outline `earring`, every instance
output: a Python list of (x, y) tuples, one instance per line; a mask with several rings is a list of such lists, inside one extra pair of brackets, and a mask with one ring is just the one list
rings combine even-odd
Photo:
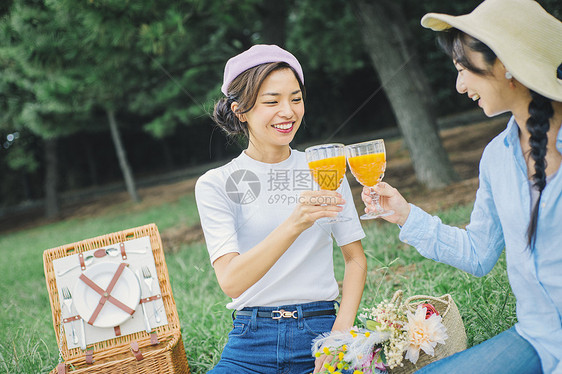
[(506, 80), (507, 78), (508, 80), (513, 78), (513, 75), (508, 71), (506, 71), (505, 76)]

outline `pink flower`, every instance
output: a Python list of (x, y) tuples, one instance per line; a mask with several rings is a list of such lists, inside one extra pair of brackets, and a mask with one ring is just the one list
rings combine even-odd
[(421, 306), (427, 308), (426, 317), (426, 319), (430, 317), (431, 315), (435, 314), (439, 315), (439, 313), (432, 304), (426, 303), (421, 304)]
[(419, 352), (421, 348), (425, 353), (433, 356), (435, 347), (438, 343), (445, 344), (445, 339), (447, 339), (446, 329), (442, 323), (442, 317), (434, 313), (426, 319), (427, 308), (420, 305), (416, 310), (415, 314), (407, 312), (408, 322), (406, 326), (407, 332), (407, 345), (405, 358), (410, 360), (412, 363), (416, 363), (419, 357)]

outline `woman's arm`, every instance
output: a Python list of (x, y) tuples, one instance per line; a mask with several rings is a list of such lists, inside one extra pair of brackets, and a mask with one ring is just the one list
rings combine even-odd
[(334, 331), (339, 331), (349, 329), (354, 325), (355, 319), (361, 300), (366, 279), (367, 271), (367, 262), (361, 241), (356, 241), (349, 244), (342, 246), (341, 250), (344, 257), (345, 265), (345, 270), (342, 291), (342, 297), (338, 314), (332, 329)]
[[(388, 221), (402, 226), (399, 236), (400, 240), (415, 247), (422, 256), (445, 263), (480, 277), (486, 275), (495, 265), (504, 247), (504, 241), (502, 229), (487, 175), (487, 170), (481, 166), (480, 171), (479, 186), (469, 225), (464, 229), (443, 224), (439, 217), (430, 215), (414, 205), (408, 204), (398, 191), (387, 183), (381, 182), (375, 187), (375, 191), (381, 196), (381, 205), (386, 209), (393, 209), (396, 213), (382, 218)], [(368, 190), (364, 189), (361, 197), (368, 207), (371, 201), (368, 195)]]
[[(267, 237), (254, 247), (242, 254), (232, 252), (219, 257), (213, 264), (219, 284), (226, 295), (232, 298), (236, 298), (261, 279), (279, 259), (303, 231), (313, 225), (316, 220), (325, 217), (334, 217), (342, 209), (341, 205), (345, 202), (339, 193), (332, 191), (304, 191), (300, 197), (299, 202), (291, 215), (279, 226), (270, 233)], [(318, 200), (324, 204), (317, 204)]]

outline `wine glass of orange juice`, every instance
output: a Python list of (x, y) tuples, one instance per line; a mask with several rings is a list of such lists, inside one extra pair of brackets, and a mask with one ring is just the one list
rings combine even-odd
[(384, 210), (380, 204), (379, 199), (379, 195), (374, 192), (373, 187), (382, 180), (386, 167), (386, 155), (384, 141), (381, 139), (369, 141), (345, 146), (347, 159), (352, 173), (360, 184), (370, 188), (371, 192), (372, 204), (376, 211), (362, 215), (360, 218), (364, 220), (377, 218), (394, 214), (393, 210)]
[[(345, 176), (346, 168), (345, 148), (343, 144), (325, 144), (309, 147), (305, 151), (307, 161), (313, 177), (322, 190), (329, 190), (334, 191), (339, 188)], [(320, 219), (324, 222), (341, 222), (350, 220), (350, 218), (342, 216), (338, 213), (336, 217), (325, 219)]]

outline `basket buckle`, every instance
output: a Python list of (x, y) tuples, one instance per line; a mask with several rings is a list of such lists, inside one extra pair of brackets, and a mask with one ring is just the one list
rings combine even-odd
[(279, 315), (273, 315), (272, 318), (273, 319), (290, 318), (298, 319), (296, 310), (291, 312), (292, 311), (286, 311), (282, 309), (283, 310), (276, 310), (272, 311), (272, 315), (273, 314), (277, 313)]

